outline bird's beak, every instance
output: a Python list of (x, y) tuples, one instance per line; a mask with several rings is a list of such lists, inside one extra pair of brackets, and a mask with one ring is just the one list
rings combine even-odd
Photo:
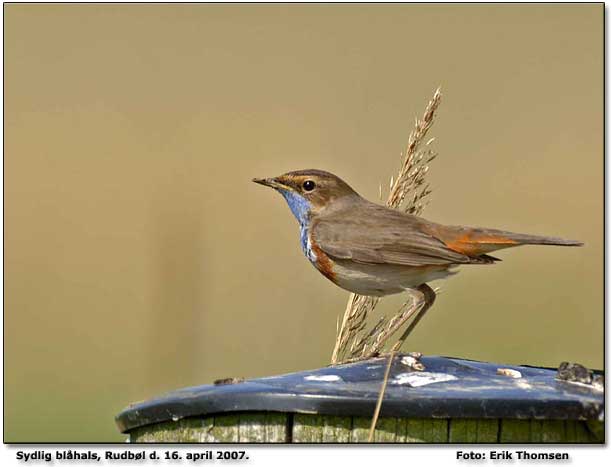
[(284, 189), (288, 188), (285, 185), (279, 182), (274, 178), (253, 178), (253, 182), (266, 186), (276, 189), (284, 188)]

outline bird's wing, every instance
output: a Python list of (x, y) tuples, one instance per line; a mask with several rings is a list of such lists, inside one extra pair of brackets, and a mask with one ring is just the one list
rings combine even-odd
[(443, 242), (430, 233), (434, 224), (417, 217), (409, 215), (370, 203), (361, 206), (339, 211), (321, 216), (313, 221), (311, 235), (316, 245), (331, 257), (350, 260), (361, 263), (378, 264), (391, 264), (411, 266), (480, 263), (492, 263), (492, 257), (471, 257), (451, 249)]

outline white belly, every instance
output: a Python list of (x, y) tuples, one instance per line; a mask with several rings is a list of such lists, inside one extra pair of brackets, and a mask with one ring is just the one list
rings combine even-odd
[(336, 284), (345, 289), (361, 295), (374, 296), (381, 296), (399, 293), (437, 279), (442, 279), (457, 272), (451, 271), (448, 266), (444, 265), (419, 266), (419, 267), (382, 264), (362, 264), (347, 260), (334, 259), (333, 269)]

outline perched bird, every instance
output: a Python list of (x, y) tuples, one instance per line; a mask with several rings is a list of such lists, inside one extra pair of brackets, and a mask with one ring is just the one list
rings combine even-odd
[(499, 260), (488, 254), (493, 251), (522, 245), (545, 245), (582, 246), (581, 242), (553, 237), (529, 235), (485, 228), (440, 225), (422, 218), (370, 202), (362, 197), (340, 178), (328, 172), (311, 169), (290, 172), (274, 178), (252, 179), (257, 183), (274, 188), (284, 197), (299, 224), (301, 244), (304, 254), (322, 274), (341, 288), (361, 295), (380, 296), (399, 293), (410, 289), (416, 292), (417, 305), (421, 310), (418, 319), (433, 303), (436, 294), (426, 283), (455, 274), (454, 267), (467, 264), (490, 264)]

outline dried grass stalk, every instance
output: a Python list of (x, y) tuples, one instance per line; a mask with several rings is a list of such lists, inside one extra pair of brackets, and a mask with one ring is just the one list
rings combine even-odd
[[(394, 209), (401, 209), (409, 214), (419, 215), (426, 205), (426, 198), (432, 192), (426, 181), (426, 175), (429, 169), (429, 163), (438, 155), (429, 148), (435, 138), (423, 142), (434, 120), (435, 113), (441, 102), (441, 93), (438, 87), (427, 106), (422, 119), (415, 119), (415, 127), (410, 134), (407, 147), (402, 155), (402, 164), (396, 177), (391, 177), (389, 195), (385, 205)], [(383, 316), (370, 331), (365, 332), (367, 317), (379, 302), (379, 298), (363, 296), (352, 293), (349, 298), (337, 336), (331, 364), (367, 357), (378, 353), (391, 336), (406, 322), (404, 318), (412, 313), (407, 307), (411, 302), (406, 303), (390, 320)], [(382, 189), (380, 184), (380, 199)]]

